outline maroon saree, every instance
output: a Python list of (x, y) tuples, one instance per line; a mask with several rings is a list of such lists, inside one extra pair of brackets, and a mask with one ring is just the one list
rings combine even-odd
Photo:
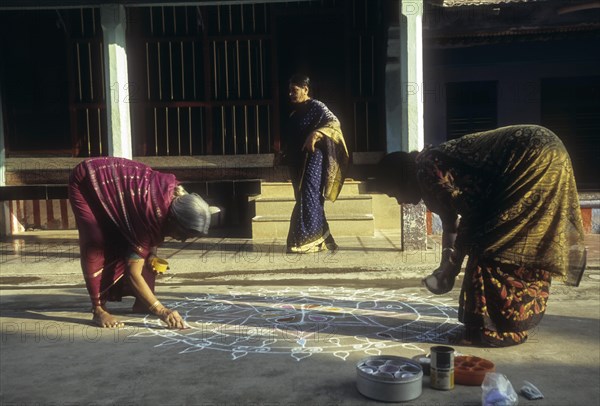
[[(130, 256), (147, 258), (153, 248), (164, 240), (163, 230), (173, 196), (173, 192), (178, 183), (174, 175), (160, 173), (143, 164), (122, 158), (105, 157), (88, 159), (79, 164), (72, 172), (69, 182), (69, 198), (74, 214), (79, 232), (79, 239), (82, 268), (87, 288), (93, 305), (102, 305), (108, 300), (119, 300), (124, 296), (132, 294), (126, 281), (123, 277)], [(149, 267), (145, 266), (142, 275), (153, 292), (155, 275)]]

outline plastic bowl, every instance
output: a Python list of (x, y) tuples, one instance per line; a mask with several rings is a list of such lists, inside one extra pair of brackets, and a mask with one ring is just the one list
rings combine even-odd
[(152, 267), (153, 268), (155, 272), (160, 274), (164, 273), (169, 269), (169, 265), (167, 261), (163, 259), (158, 257), (154, 257), (151, 263)]
[(476, 356), (456, 356), (454, 362), (454, 379), (456, 384), (471, 386), (477, 386), (481, 385), (487, 372), (495, 372), (495, 366), (493, 362)]

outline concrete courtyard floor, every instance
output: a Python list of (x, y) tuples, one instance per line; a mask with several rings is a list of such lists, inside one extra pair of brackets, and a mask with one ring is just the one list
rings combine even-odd
[[(433, 239), (429, 251), (409, 253), (399, 251), (397, 234), (378, 231), (373, 238), (338, 238), (340, 249), (336, 254), (285, 255), (283, 242), (212, 237), (183, 244), (168, 240), (158, 253), (169, 260), (171, 269), (157, 281), (157, 296), (166, 304), (177, 308), (191, 328), (176, 331), (164, 329), (153, 315), (130, 313), (131, 297), (109, 306), (127, 325), (119, 330), (98, 329), (90, 324), (89, 303), (80, 273), (76, 233), (28, 233), (0, 244), (0, 405), (373, 405), (382, 403), (364, 398), (356, 389), (356, 362), (370, 355), (395, 355), (409, 358), (428, 353), (431, 346), (450, 342), (460, 331), (456, 310), (461, 281), (448, 295), (433, 296), (418, 284), (420, 279), (434, 269), (439, 258), (439, 247)], [(518, 393), (525, 379), (538, 387), (546, 398), (532, 402), (519, 395), (519, 405), (599, 405), (600, 397), (600, 235), (588, 235), (587, 242), (590, 252), (587, 269), (580, 287), (572, 288), (554, 282), (545, 317), (524, 345), (502, 349), (452, 345), (458, 353), (483, 357), (495, 363), (497, 372), (505, 374)], [(421, 396), (405, 405), (481, 405), (481, 387), (456, 385), (452, 391), (433, 390), (426, 375)]]

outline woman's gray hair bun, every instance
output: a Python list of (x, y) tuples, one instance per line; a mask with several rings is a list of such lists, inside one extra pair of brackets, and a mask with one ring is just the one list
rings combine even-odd
[(211, 218), (211, 212), (215, 212), (209, 206), (198, 194), (194, 193), (189, 194), (187, 193), (177, 196), (177, 190), (175, 196), (171, 204), (171, 212), (175, 220), (185, 229), (193, 230), (203, 234), (207, 234), (210, 226)]

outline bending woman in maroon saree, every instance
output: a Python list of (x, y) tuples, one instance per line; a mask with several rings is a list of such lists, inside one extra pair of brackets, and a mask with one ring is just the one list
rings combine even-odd
[(552, 278), (559, 278), (569, 285), (578, 285), (585, 267), (586, 251), (583, 241), (584, 234), (575, 181), (569, 155), (559, 138), (548, 129), (534, 125), (515, 125), (481, 133), (469, 134), (434, 147), (428, 147), (419, 153), (396, 153), (386, 156), (380, 165), (380, 177), (389, 180), (380, 185), (381, 190), (397, 198), (400, 203), (417, 203), (422, 199), (428, 208), (442, 219), (442, 258), (439, 268), (422, 281), (428, 290), (436, 294), (444, 294), (451, 290), (464, 258), (468, 256), (459, 304), (459, 320), (465, 324), (467, 341), (494, 346), (518, 345), (527, 339), (527, 332), (537, 325), (544, 315)]
[(171, 328), (184, 328), (183, 321), (178, 312), (167, 309), (154, 296), (155, 273), (149, 265), (157, 247), (167, 236), (182, 240), (207, 234), (210, 223), (210, 208), (197, 194), (187, 194), (179, 185), (174, 175), (160, 173), (143, 164), (122, 158), (104, 157), (85, 160), (74, 169), (69, 179), (69, 197), (79, 232), (81, 263), (86, 286), (92, 302), (93, 321), (100, 327), (121, 327), (121, 323), (107, 311), (106, 301), (120, 301), (122, 296), (135, 296), (134, 311), (149, 311), (157, 315)]

